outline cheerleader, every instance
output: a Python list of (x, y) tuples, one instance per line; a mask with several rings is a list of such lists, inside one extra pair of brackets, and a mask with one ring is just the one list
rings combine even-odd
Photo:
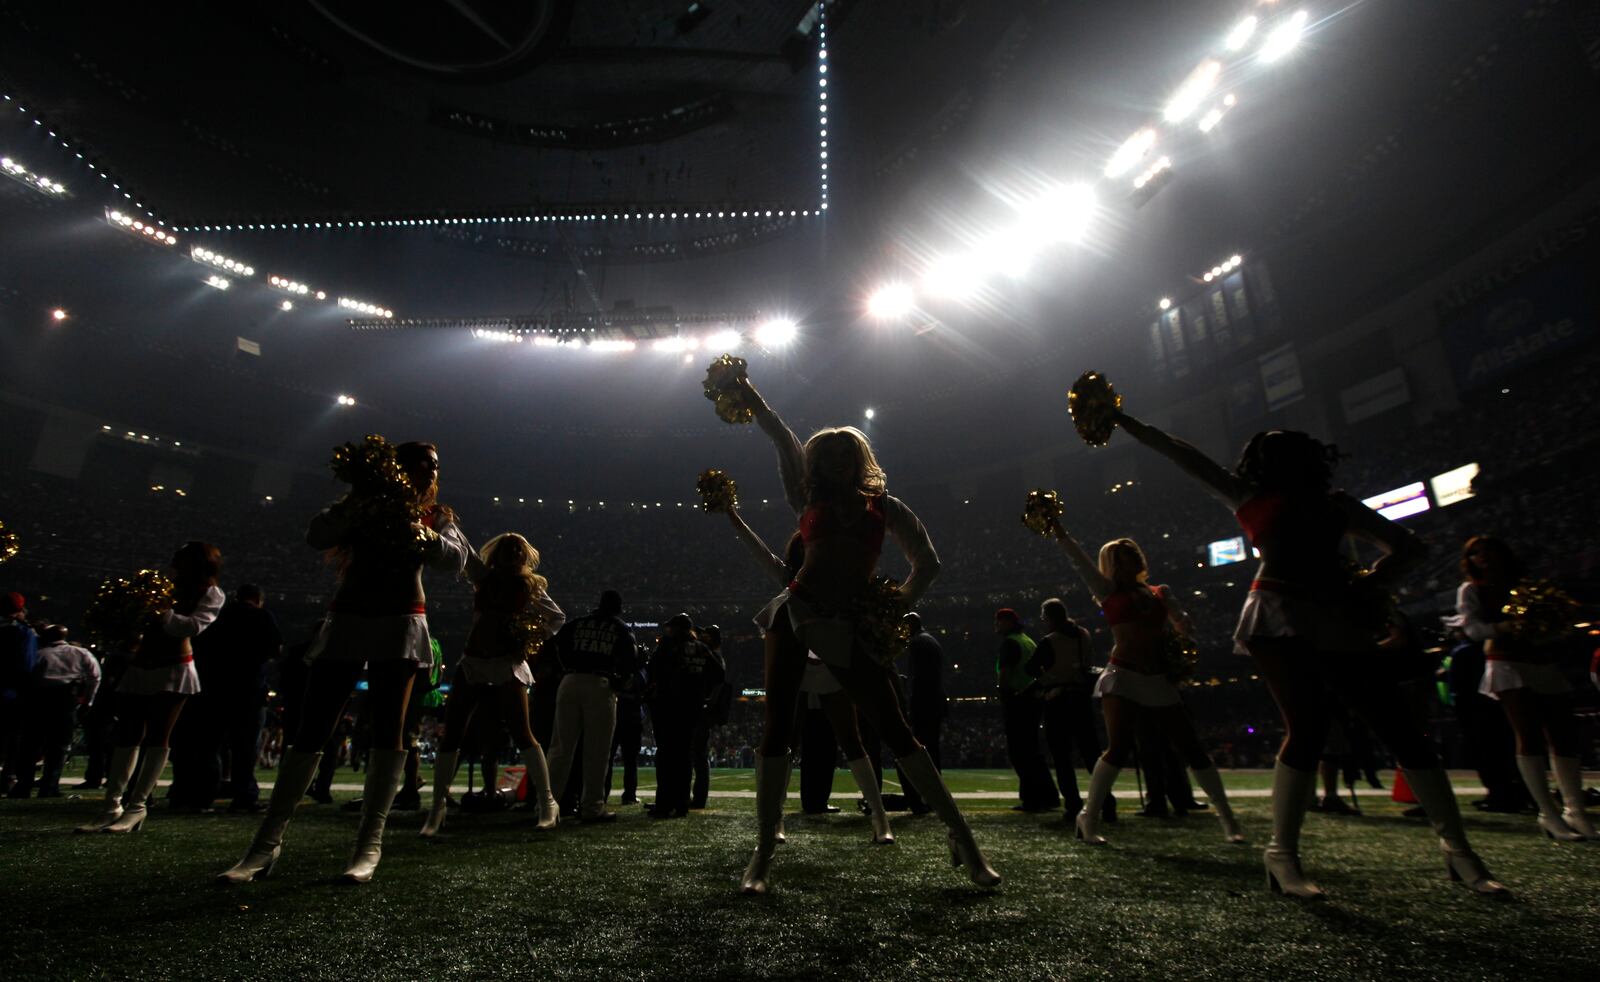
[[(834, 734), (837, 746), (846, 759), (847, 767), (869, 809), (872, 824), (874, 845), (893, 845), (894, 839), (883, 801), (877, 775), (862, 743), (854, 707), (840, 684), (820, 658), (808, 650), (804, 672), (799, 685), (799, 697), (815, 696)], [(748, 525), (733, 507), (726, 512), (738, 538), (748, 548), (760, 567), (771, 575), (780, 587), (786, 588), (795, 578), (804, 561), (804, 542), (798, 532), (791, 536), (786, 551), (786, 559), (780, 560)], [(765, 634), (771, 631), (781, 603), (773, 601), (757, 614), (755, 622)], [(778, 841), (784, 841), (781, 816), (782, 803), (780, 799)], [(804, 701), (797, 701), (797, 712), (804, 712)], [(786, 797), (788, 780), (786, 775), (783, 792)]]
[(1107, 841), (1097, 833), (1104, 802), (1121, 770), (1132, 760), (1141, 717), (1152, 717), (1186, 764), (1214, 807), (1226, 841), (1235, 845), (1244, 843), (1218, 771), (1201, 745), (1190, 716), (1168, 672), (1164, 657), (1173, 632), (1185, 636), (1192, 626), (1166, 586), (1150, 586), (1146, 556), (1132, 539), (1122, 538), (1105, 543), (1094, 560), (1060, 524), (1052, 519), (1050, 529), (1101, 609), (1114, 638), (1109, 663), (1094, 686), (1093, 697), (1100, 699), (1109, 743), (1092, 770), (1088, 801), (1075, 820), (1075, 836), (1090, 845), (1104, 845)]
[(379, 863), (384, 828), (405, 767), (404, 721), (411, 688), (421, 667), (432, 664), (421, 572), (424, 565), (455, 575), (461, 574), (470, 550), (456, 523), (453, 511), (437, 502), (439, 461), (434, 445), (408, 442), (397, 447), (398, 461), (416, 492), (413, 504), (424, 513), (416, 529), (425, 543), (420, 553), (397, 550), (394, 545), (372, 539), (353, 521), (349, 509), (336, 503), (313, 518), (306, 538), (310, 546), (328, 551), (340, 568), (339, 584), (328, 615), (307, 653), (310, 668), (298, 729), (280, 763), (268, 809), (245, 858), (217, 878), (224, 883), (244, 883), (267, 875), (280, 855), (284, 832), (296, 806), (316, 773), (323, 751), (365, 666), (369, 685), (367, 708), (372, 723), (372, 743), (363, 792), (361, 817), (354, 853), (340, 880), (347, 883), (369, 883)]
[(795, 577), (773, 602), (772, 627), (765, 637), (765, 729), (757, 763), (757, 847), (742, 879), (745, 893), (766, 893), (787, 780), (796, 703), (809, 649), (818, 655), (892, 750), (899, 770), (947, 825), (952, 865), (965, 867), (974, 884), (997, 887), (1002, 879), (988, 864), (929, 754), (915, 739), (901, 711), (885, 652), (872, 650), (861, 634), (854, 606), (871, 586), (885, 534), (894, 536), (912, 566), (899, 592), (912, 607), (938, 573), (938, 559), (926, 531), (909, 507), (885, 492), (885, 477), (864, 434), (851, 427), (823, 429), (803, 446), (746, 379), (738, 383), (756, 421), (776, 446), (786, 499), (797, 517), (805, 555)]
[(1395, 755), (1440, 840), (1449, 875), (1482, 895), (1508, 896), (1509, 891), (1494, 879), (1468, 842), (1451, 784), (1423, 730), (1417, 725), (1378, 650), (1376, 629), (1340, 555), (1346, 534), (1372, 542), (1384, 552), (1363, 582), (1372, 589), (1389, 589), (1402, 569), (1414, 564), (1426, 550), (1414, 536), (1344, 493), (1331, 490), (1336, 450), (1296, 431), (1269, 431), (1254, 436), (1231, 472), (1188, 444), (1119, 412), (1115, 421), (1138, 441), (1167, 457), (1231, 508), (1262, 559), (1234, 634), (1236, 650), (1253, 658), (1280, 708), (1286, 733), (1274, 770), (1272, 800), (1273, 837), (1265, 853), (1267, 883), (1271, 890), (1306, 899), (1322, 899), (1322, 891), (1303, 876), (1298, 855), (1299, 832), (1317, 783), (1317, 768), (1330, 721), (1325, 687), (1358, 712)]
[[(1538, 808), (1538, 826), (1548, 838), (1566, 842), (1600, 837), (1584, 809), (1581, 766), (1581, 740), (1571, 706), (1572, 687), (1553, 661), (1550, 648), (1517, 641), (1512, 621), (1502, 611), (1511, 589), (1524, 577), (1524, 567), (1505, 541), (1482, 534), (1469, 539), (1462, 550), (1461, 567), (1464, 580), (1458, 590), (1457, 615), (1452, 622), (1472, 641), (1483, 644), (1486, 666), (1478, 691), (1499, 702), (1515, 734), (1517, 767)], [(1546, 780), (1546, 741), (1565, 809), (1558, 813)]]
[(191, 642), (216, 619), (226, 598), (217, 585), (222, 556), (216, 546), (192, 540), (179, 549), (173, 558), (174, 606), (150, 619), (116, 691), (113, 749), (108, 769), (103, 813), (97, 819), (77, 828), (77, 832), (139, 832), (148, 816), (148, 802), (168, 761), (170, 736), (187, 699), (200, 691)]
[(461, 747), (476, 709), (483, 704), (494, 704), (525, 761), (530, 800), (537, 815), (537, 829), (552, 829), (558, 822), (558, 809), (551, 792), (548, 767), (544, 752), (531, 731), (527, 692), (534, 679), (528, 660), (528, 643), (517, 621), (537, 617), (530, 631), (539, 643), (553, 636), (565, 623), (565, 615), (548, 595), (546, 579), (535, 572), (541, 559), (536, 549), (520, 534), (508, 531), (489, 540), (477, 554), (468, 553), (465, 572), (475, 589), (473, 621), (460, 665), (458, 685), (452, 688), (446, 708), (445, 726), (435, 761), (433, 799), (420, 835), (433, 838), (444, 825), (450, 785), (457, 768)]

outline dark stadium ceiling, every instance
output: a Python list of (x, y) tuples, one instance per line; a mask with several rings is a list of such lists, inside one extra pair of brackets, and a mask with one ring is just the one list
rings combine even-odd
[[(360, 336), (341, 328), (343, 311), (306, 302), (280, 313), (268, 272), (393, 309), (400, 318), (596, 317), (622, 309), (791, 316), (802, 324), (798, 344), (751, 367), (808, 424), (851, 417), (870, 401), (886, 434), (914, 418), (954, 449), (990, 453), (994, 418), (1008, 419), (1007, 454), (1061, 437), (1059, 394), (1075, 372), (1091, 365), (1122, 373), (1130, 392), (1156, 401), (1140, 342), (1154, 301), (1234, 251), (1268, 262), (1295, 330), (1325, 331), (1408, 285), (1594, 171), (1600, 135), (1593, 19), (1576, 0), (1466, 0), (1445, 5), (1285, 0), (1274, 9), (1306, 8), (1315, 26), (1292, 59), (1244, 79), (1239, 106), (1203, 141), (1192, 134), (1167, 186), (1142, 206), (1106, 186), (1083, 245), (1051, 253), (974, 305), (937, 304), (919, 324), (876, 326), (859, 316), (864, 295), (880, 281), (905, 276), (1004, 208), (996, 191), (1023, 179), (1096, 180), (1115, 146), (1152, 116), (1252, 0), (1151, 0), (1123, 3), (848, 0), (829, 4), (831, 209), (819, 219), (817, 32), (809, 1), (767, 0), (538, 2), (104, 4), (0, 0), (0, 87), (29, 111), (0, 113), (0, 149), (68, 186), (59, 202), (0, 179), (0, 339), (39, 365), (12, 383), (28, 397), (175, 432), (206, 425), (247, 432), (252, 452), (304, 454), (351, 425), (456, 438), (486, 418), (545, 439), (526, 467), (553, 466), (569, 443), (622, 432), (639, 441), (635, 467), (722, 433), (694, 388), (698, 368), (642, 350), (612, 358), (502, 348), (445, 332)], [(761, 219), (456, 223), (430, 226), (241, 230), (240, 225), (735, 210)], [(136, 201), (172, 227), (209, 226), (167, 253), (107, 230), (103, 209)], [(186, 255), (194, 244), (252, 263), (261, 274), (219, 295)], [(335, 392), (360, 395), (360, 416), (327, 417)], [(46, 338), (35, 315), (60, 304), (73, 318)], [(262, 343), (259, 360), (233, 355), (236, 336)]]
[(323, 2), (172, 4), (8, 3), (4, 47), (6, 76), (61, 128), (91, 142), (170, 225), (213, 225), (410, 216), (620, 210), (625, 208), (817, 203), (813, 87), (804, 70), (815, 63), (817, 37), (798, 33), (809, 0), (720, 0), (710, 3), (551, 0), (512, 3), (469, 0), (396, 5), (327, 0)]

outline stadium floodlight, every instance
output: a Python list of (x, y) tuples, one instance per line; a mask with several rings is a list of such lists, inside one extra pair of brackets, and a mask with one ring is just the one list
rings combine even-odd
[(41, 193), (51, 197), (63, 197), (67, 190), (64, 185), (31, 171), (26, 167), (9, 157), (0, 158), (0, 172), (13, 179)]
[(204, 280), (206, 284), (220, 290), (225, 291), (231, 287), (231, 281), (226, 278), (216, 274), (212, 274)]
[(58, 307), (51, 311), (51, 316), (54, 321), (59, 323), (67, 319), (68, 315), (66, 310)]
[(769, 348), (783, 346), (793, 341), (797, 334), (797, 326), (794, 321), (786, 318), (773, 318), (763, 323), (756, 329), (755, 340), (763, 346)]
[(978, 267), (986, 272), (998, 273), (1012, 279), (1020, 279), (1028, 273), (1039, 249), (1050, 244), (1052, 240), (1041, 230), (1024, 223), (1014, 228), (991, 234), (981, 243), (976, 255), (982, 256)]
[(1086, 232), (1095, 210), (1096, 200), (1093, 188), (1087, 184), (1076, 184), (1056, 187), (1021, 205), (1025, 217), (1019, 230), (1022, 240), (1037, 246), (1080, 241)]
[(1136, 190), (1142, 189), (1164, 171), (1171, 169), (1171, 159), (1167, 156), (1162, 156), (1136, 178), (1133, 185)]
[(356, 405), (356, 399), (352, 396), (345, 394), (340, 394), (337, 398), (338, 405), (345, 407), (352, 407)]
[(1258, 56), (1262, 62), (1269, 63), (1275, 62), (1297, 46), (1304, 34), (1304, 29), (1310, 15), (1304, 10), (1298, 10), (1285, 21), (1274, 27), (1267, 36), (1260, 47)]
[[(309, 287), (304, 284), (294, 280), (273, 274), (268, 276), (268, 285), (296, 295), (305, 296), (310, 295), (311, 291)], [(318, 290), (317, 296), (319, 300), (325, 298), (325, 294)]]
[(975, 256), (958, 254), (938, 258), (931, 263), (921, 278), (922, 290), (933, 296), (950, 299), (966, 299), (976, 294), (981, 287), (981, 263)]
[(1155, 144), (1157, 137), (1155, 130), (1147, 127), (1138, 131), (1122, 143), (1109, 160), (1103, 171), (1105, 178), (1116, 178), (1130, 170)]
[(1164, 311), (1170, 309), (1172, 305), (1172, 300), (1167, 297), (1162, 297), (1158, 302), (1158, 308)]
[(869, 407), (864, 410), (864, 418), (869, 421), (874, 419), (876, 414), (874, 409)]
[(1200, 117), (1197, 124), (1198, 128), (1201, 132), (1208, 132), (1216, 126), (1221, 120), (1224, 114), (1220, 108), (1212, 108)]
[[(374, 317), (389, 319), (393, 319), (393, 311), (372, 303), (345, 297), (340, 297), (337, 301), (338, 306), (353, 310)], [(303, 286), (298, 292), (304, 293)]]
[(1220, 62), (1209, 60), (1197, 67), (1181, 85), (1168, 102), (1163, 112), (1163, 118), (1170, 123), (1180, 122), (1192, 114), (1216, 85), (1221, 68)]
[(1234, 254), (1229, 258), (1228, 262), (1231, 266), (1236, 267), (1242, 264), (1242, 256), (1238, 254)]
[(737, 330), (727, 329), (710, 334), (705, 338), (704, 343), (706, 347), (726, 351), (730, 351), (739, 347), (743, 341), (743, 337)]
[(1259, 23), (1258, 18), (1252, 15), (1244, 18), (1230, 31), (1225, 40), (1225, 47), (1230, 51), (1238, 51), (1244, 48), (1254, 34)]
[(293, 302), (286, 299), (280, 302), (279, 307), (281, 311), (287, 312), (293, 310)]
[(247, 263), (233, 259), (201, 246), (192, 246), (190, 251), (191, 259), (199, 263), (220, 269), (230, 274), (243, 277), (249, 277), (254, 275), (255, 269)]
[(163, 230), (116, 210), (106, 209), (105, 214), (107, 222), (113, 227), (154, 243), (170, 247), (178, 243), (178, 238)]
[(874, 318), (880, 320), (892, 320), (901, 318), (908, 314), (913, 308), (915, 300), (912, 290), (902, 283), (890, 283), (879, 287), (870, 294), (867, 301), (867, 313)]

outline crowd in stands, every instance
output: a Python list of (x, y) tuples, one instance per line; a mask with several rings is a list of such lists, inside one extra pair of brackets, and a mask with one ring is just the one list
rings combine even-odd
[[(1600, 358), (1593, 353), (1477, 392), (1461, 410), (1347, 447), (1338, 483), (1360, 498), (1476, 461), (1481, 468), (1474, 498), (1404, 520), (1433, 546), (1428, 563), (1406, 586), (1401, 601), (1427, 635), (1439, 635), (1438, 616), (1453, 605), (1459, 546), (1470, 534), (1488, 530), (1512, 542), (1537, 575), (1555, 577), (1582, 600), (1594, 600), (1600, 580), (1600, 550), (1589, 499), (1600, 459), (1600, 401), (1590, 380)], [(0, 476), (0, 518), (20, 537), (21, 553), (0, 568), (4, 588), (26, 592), (36, 614), (74, 628), (100, 580), (164, 563), (178, 544), (194, 538), (216, 543), (224, 554), (224, 584), (260, 583), (289, 643), (306, 638), (326, 605), (335, 575), (322, 556), (304, 545), (305, 522), (324, 500), (229, 501), (165, 488), (95, 486), (16, 468)], [(749, 617), (766, 598), (767, 586), (723, 525), (686, 503), (517, 502), (451, 491), (447, 478), (443, 497), (457, 509), (469, 539), (476, 544), (509, 527), (523, 532), (541, 551), (553, 598), (570, 612), (586, 612), (603, 589), (621, 589), (641, 641), (653, 641), (653, 628), (681, 609), (723, 628), (730, 679), (742, 689), (760, 686), (760, 638)], [(1252, 571), (1249, 562), (1212, 568), (1205, 561), (1205, 543), (1239, 534), (1229, 514), (1181, 476), (1145, 466), (1146, 477), (1111, 488), (1066, 488), (1065, 525), (1087, 545), (1131, 534), (1147, 552), (1155, 581), (1168, 583), (1193, 616), (1202, 650), (1195, 716), (1208, 743), (1225, 758), (1246, 765), (1269, 761), (1276, 723), (1248, 663), (1231, 652), (1230, 633)], [(1100, 617), (1055, 545), (1025, 531), (1018, 519), (1024, 488), (1017, 488), (1013, 506), (906, 494), (933, 536), (942, 560), (941, 576), (921, 607), (925, 622), (944, 647), (949, 694), (979, 699), (993, 694), (994, 609), (1012, 606), (1030, 620), (1047, 597), (1060, 596), (1091, 633), (1102, 659), (1110, 641)], [(958, 703), (947, 725), (946, 756), (954, 766), (1000, 766), (1005, 754), (997, 711), (979, 701)], [(470, 623), (472, 592), (465, 583), (429, 579), (429, 620), (450, 658)], [(748, 763), (759, 736), (758, 713), (741, 710), (713, 741), (713, 754), (724, 763)], [(793, 524), (781, 502), (747, 502), (746, 517), (771, 542), (781, 542)], [(885, 553), (886, 573), (898, 573), (893, 549)], [(694, 543), (693, 563), (682, 561), (684, 543)], [(262, 755), (270, 760), (275, 738), (268, 736)]]

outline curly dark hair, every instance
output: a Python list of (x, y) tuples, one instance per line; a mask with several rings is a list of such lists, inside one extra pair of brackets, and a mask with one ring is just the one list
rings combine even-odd
[(1258, 489), (1297, 493), (1326, 493), (1331, 489), (1334, 470), (1341, 455), (1336, 446), (1324, 443), (1301, 431), (1273, 430), (1256, 433), (1246, 445), (1235, 467), (1236, 475)]

